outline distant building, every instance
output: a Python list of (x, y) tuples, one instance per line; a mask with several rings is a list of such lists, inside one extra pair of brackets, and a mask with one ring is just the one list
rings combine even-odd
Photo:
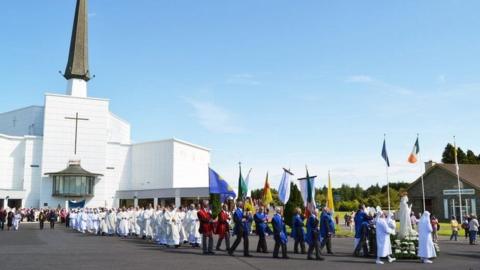
[[(443, 220), (447, 220), (452, 216), (460, 217), (460, 209), (458, 184), (455, 164), (447, 164), (429, 162), (425, 163), (425, 173), (423, 174), (426, 205), (426, 210), (429, 211), (439, 219)], [(478, 216), (478, 206), (480, 203), (480, 165), (473, 165), (459, 164), (460, 188), (462, 200), (461, 204), (463, 215), (469, 214), (474, 214)], [(423, 211), (422, 193), (421, 176), (407, 188), (410, 203), (414, 203), (412, 209), (415, 213), (419, 213)]]

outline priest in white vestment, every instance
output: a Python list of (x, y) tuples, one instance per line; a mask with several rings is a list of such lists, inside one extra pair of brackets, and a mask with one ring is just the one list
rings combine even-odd
[(108, 214), (107, 217), (107, 221), (108, 235), (112, 236), (113, 235), (116, 233), (116, 213), (114, 209), (110, 209)]
[(99, 217), (100, 223), (100, 227), (99, 229), (102, 236), (103, 234), (103, 236), (108, 234), (107, 217), (107, 213), (104, 211), (100, 211), (98, 215)]
[(385, 213), (382, 211), (377, 211), (376, 226), (376, 230), (377, 252), (377, 257), (376, 264), (384, 264), (381, 258), (387, 257), (389, 263), (393, 262), (395, 259), (391, 257), (392, 253), (392, 249), (391, 245), (390, 236), (391, 234), (395, 234), (395, 230), (390, 227), (385, 217)]
[(197, 211), (194, 204), (191, 204), (189, 210), (186, 215), (185, 219), (186, 227), (186, 232), (188, 236), (188, 240), (191, 245), (194, 246), (199, 246), (201, 243), (201, 235), (199, 232), (200, 223), (198, 218)]
[(187, 243), (188, 241), (188, 237), (186, 234), (186, 232), (184, 226), (184, 219), (185, 221), (186, 214), (183, 208), (181, 207), (179, 207), (177, 211), (177, 218), (178, 218), (177, 222), (179, 231), (180, 239), (180, 243)]
[(432, 263), (431, 258), (436, 258), (436, 253), (432, 236), (433, 229), (431, 224), (430, 215), (429, 211), (425, 211), (422, 216), (419, 222), (418, 227), (419, 238), (418, 257), (420, 257), (422, 263)]
[(136, 218), (137, 216), (136, 223), (136, 233), (138, 237), (142, 237), (143, 235), (144, 228), (143, 213), (144, 209), (143, 208), (139, 208), (138, 210), (137, 208)]
[(177, 221), (178, 219), (177, 215), (176, 210), (173, 206), (169, 206), (167, 211), (165, 212), (164, 217), (165, 220), (167, 225), (168, 230), (167, 239), (167, 245), (171, 247), (178, 247), (180, 243), (180, 238)]
[(100, 220), (98, 214), (98, 210), (96, 209), (94, 209), (92, 215), (93, 232), (96, 236), (99, 232), (100, 224)]
[(144, 239), (152, 238), (153, 234), (152, 226), (151, 222), (151, 218), (153, 214), (152, 206), (150, 204), (147, 209), (143, 212), (144, 229), (143, 236)]
[(125, 238), (128, 236), (129, 228), (128, 214), (125, 210), (123, 207), (119, 215), (118, 221), (119, 219), (119, 232), (120, 236)]
[(76, 210), (71, 210), (70, 215), (69, 224), (70, 228), (74, 229), (75, 230), (76, 228), (77, 214)]

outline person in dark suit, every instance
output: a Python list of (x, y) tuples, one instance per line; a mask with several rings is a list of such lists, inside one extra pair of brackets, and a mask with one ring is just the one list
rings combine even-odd
[(55, 223), (57, 220), (57, 215), (55, 211), (55, 210), (52, 209), (49, 213), (48, 215), (48, 219), (50, 223), (50, 229), (54, 229), (55, 225)]
[(292, 226), (292, 230), (291, 235), (294, 239), (294, 252), (295, 254), (299, 253), (298, 247), (300, 246), (300, 250), (301, 254), (306, 254), (305, 249), (305, 243), (304, 238), (305, 240), (304, 223), (304, 218), (302, 215), (301, 209), (296, 207), (295, 211), (295, 215), (293, 217)]
[(256, 234), (258, 235), (259, 239), (257, 246), (257, 252), (267, 253), (266, 231), (267, 229), (267, 216), (264, 212), (264, 208), (260, 207), (256, 214), (254, 215), (254, 219), (256, 227)]
[(252, 257), (249, 252), (249, 231), (248, 226), (252, 219), (252, 217), (244, 213), (244, 206), (242, 201), (237, 201), (237, 208), (233, 215), (233, 219), (235, 224), (234, 229), (234, 233), (236, 237), (235, 241), (230, 249), (229, 248), (228, 255), (233, 256), (235, 250), (243, 239), (244, 248), (243, 252), (245, 257)]
[(42, 231), (44, 227), (44, 223), (46, 220), (46, 216), (44, 211), (40, 211), (38, 218), (40, 228)]
[[(308, 218), (307, 225), (307, 230), (306, 239), (309, 246), (307, 259), (310, 260), (322, 260), (324, 259), (320, 256), (319, 241), (319, 234), (320, 232), (319, 227), (318, 210), (314, 210), (316, 211)], [(315, 257), (314, 259), (312, 255), (315, 250)]]
[(285, 224), (283, 218), (281, 214), (281, 209), (277, 207), (276, 212), (271, 221), (273, 229), (273, 232), (275, 243), (273, 254), (274, 259), (275, 258), (279, 258), (278, 253), (279, 255), (279, 250), (281, 247), (282, 254), (282, 258), (286, 259), (290, 258), (287, 255), (287, 246), (286, 246), (288, 239), (287, 237)]
[(320, 228), (320, 235), (322, 240), (321, 241), (320, 250), (321, 252), (326, 245), (328, 255), (329, 254), (333, 254), (331, 241), (332, 237), (335, 233), (335, 225), (331, 212), (328, 208), (324, 208), (321, 215)]

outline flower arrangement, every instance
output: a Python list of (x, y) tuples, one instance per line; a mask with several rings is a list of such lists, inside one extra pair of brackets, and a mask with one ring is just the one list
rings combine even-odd
[[(418, 234), (411, 234), (402, 239), (398, 239), (396, 235), (392, 235), (391, 238), (393, 256), (398, 259), (418, 259)], [(438, 256), (440, 249), (438, 244), (434, 242), (434, 246)]]

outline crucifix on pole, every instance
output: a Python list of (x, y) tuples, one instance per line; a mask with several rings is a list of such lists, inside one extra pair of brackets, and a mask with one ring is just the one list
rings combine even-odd
[(86, 121), (90, 119), (86, 118), (79, 118), (78, 111), (75, 116), (76, 117), (65, 117), (65, 119), (71, 120), (75, 120), (75, 139), (74, 152), (75, 156), (77, 152), (77, 147), (78, 129), (78, 122), (79, 120), (83, 120)]

